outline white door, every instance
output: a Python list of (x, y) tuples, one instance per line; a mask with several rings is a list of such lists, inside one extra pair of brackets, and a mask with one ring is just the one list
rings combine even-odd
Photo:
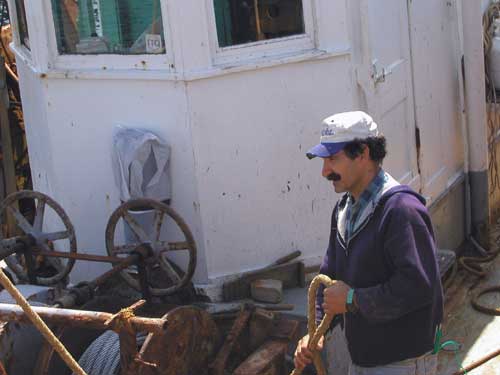
[(408, 12), (406, 0), (360, 0), (362, 46), (362, 63), (356, 68), (358, 84), (362, 87), (368, 112), (373, 116), (387, 140), (388, 146), (388, 156), (384, 164), (384, 168), (401, 183), (407, 184), (417, 191), (421, 189), (417, 158), (416, 131), (413, 98)]

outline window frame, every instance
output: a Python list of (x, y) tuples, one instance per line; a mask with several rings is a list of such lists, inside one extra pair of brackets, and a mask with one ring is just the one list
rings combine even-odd
[(169, 20), (167, 2), (163, 0), (160, 0), (160, 7), (162, 19), (165, 44), (165, 54), (133, 54), (128, 55), (122, 54), (60, 54), (58, 49), (56, 32), (51, 1), (43, 1), (43, 8), (45, 21), (47, 26), (49, 54), (48, 59), (48, 71), (94, 70), (103, 71), (132, 70), (143, 71), (154, 71), (158, 70), (167, 71), (172, 71), (174, 68), (174, 58), (171, 27)]
[(297, 54), (316, 49), (318, 45), (316, 31), (316, 18), (315, 16), (316, 0), (302, 0), (304, 24), (304, 33), (290, 36), (247, 43), (224, 47), (220, 47), (219, 45), (215, 13), (214, 0), (205, 0), (206, 10), (208, 19), (210, 46), (212, 53), (212, 61), (214, 65), (219, 65), (236, 64), (257, 59), (261, 59), (283, 55)]
[[(26, 1), (24, 0), (13, 0), (14, 6), (12, 7), (16, 9), (14, 11), (16, 23), (17, 36), (18, 40), (17, 39), (18, 44), (26, 49), (26, 50), (31, 51), (30, 32), (30, 28), (28, 24), (28, 16), (26, 10)], [(25, 44), (21, 37), (21, 33), (20, 26), (18, 10), (18, 3), (20, 2), (24, 8), (25, 17), (26, 31), (27, 35), (28, 45)], [(10, 7), (9, 9), (9, 13), (12, 14)], [(12, 16), (10, 20), (12, 23)]]
[[(13, 37), (12, 41), (15, 49), (25, 60), (32, 60), (31, 38), (29, 44), (30, 44), (29, 48), (25, 45), (21, 39), (17, 8), (17, 4), (16, 0), (11, 0), (7, 2), (9, 7), (9, 11), (10, 21), (12, 32)], [(29, 18), (28, 11), (26, 11), (26, 26), (28, 30), (28, 34), (30, 33)], [(23, 1), (25, 9), (27, 8), (26, 0), (19, 0)]]

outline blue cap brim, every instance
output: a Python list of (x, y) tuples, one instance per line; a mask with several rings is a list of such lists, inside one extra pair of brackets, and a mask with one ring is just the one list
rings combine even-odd
[(331, 156), (342, 150), (348, 142), (340, 142), (338, 143), (321, 143), (315, 146), (308, 151), (305, 155), (310, 159), (317, 157), (326, 158)]

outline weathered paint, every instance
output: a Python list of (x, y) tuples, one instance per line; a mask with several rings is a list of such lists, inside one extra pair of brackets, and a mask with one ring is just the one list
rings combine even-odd
[(458, 29), (456, 11), (452, 2), (434, 2), (426, 1), (410, 1), (411, 36), (413, 63), (413, 77), (415, 97), (415, 106), (416, 124), (419, 128), (420, 142), (420, 150), (421, 192), (426, 197), (430, 204), (451, 184), (463, 165), (463, 149), (459, 118), (459, 83), (458, 79), (459, 69), (457, 65)]
[(464, 222), (464, 201), (465, 197), (464, 186), (464, 178), (460, 178), (454, 185), (450, 186), (450, 188), (442, 198), (434, 201), (429, 207), (429, 211), (431, 216), (436, 240), (440, 249), (456, 249), (461, 245), (464, 240), (465, 223)]

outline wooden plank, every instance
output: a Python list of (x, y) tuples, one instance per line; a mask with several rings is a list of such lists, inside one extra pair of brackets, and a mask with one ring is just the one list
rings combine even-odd
[(247, 375), (251, 374), (270, 375), (278, 375), (282, 374), (284, 363), (284, 358), (288, 345), (287, 341), (283, 340), (272, 340), (265, 343), (245, 360), (234, 372), (233, 375)]

